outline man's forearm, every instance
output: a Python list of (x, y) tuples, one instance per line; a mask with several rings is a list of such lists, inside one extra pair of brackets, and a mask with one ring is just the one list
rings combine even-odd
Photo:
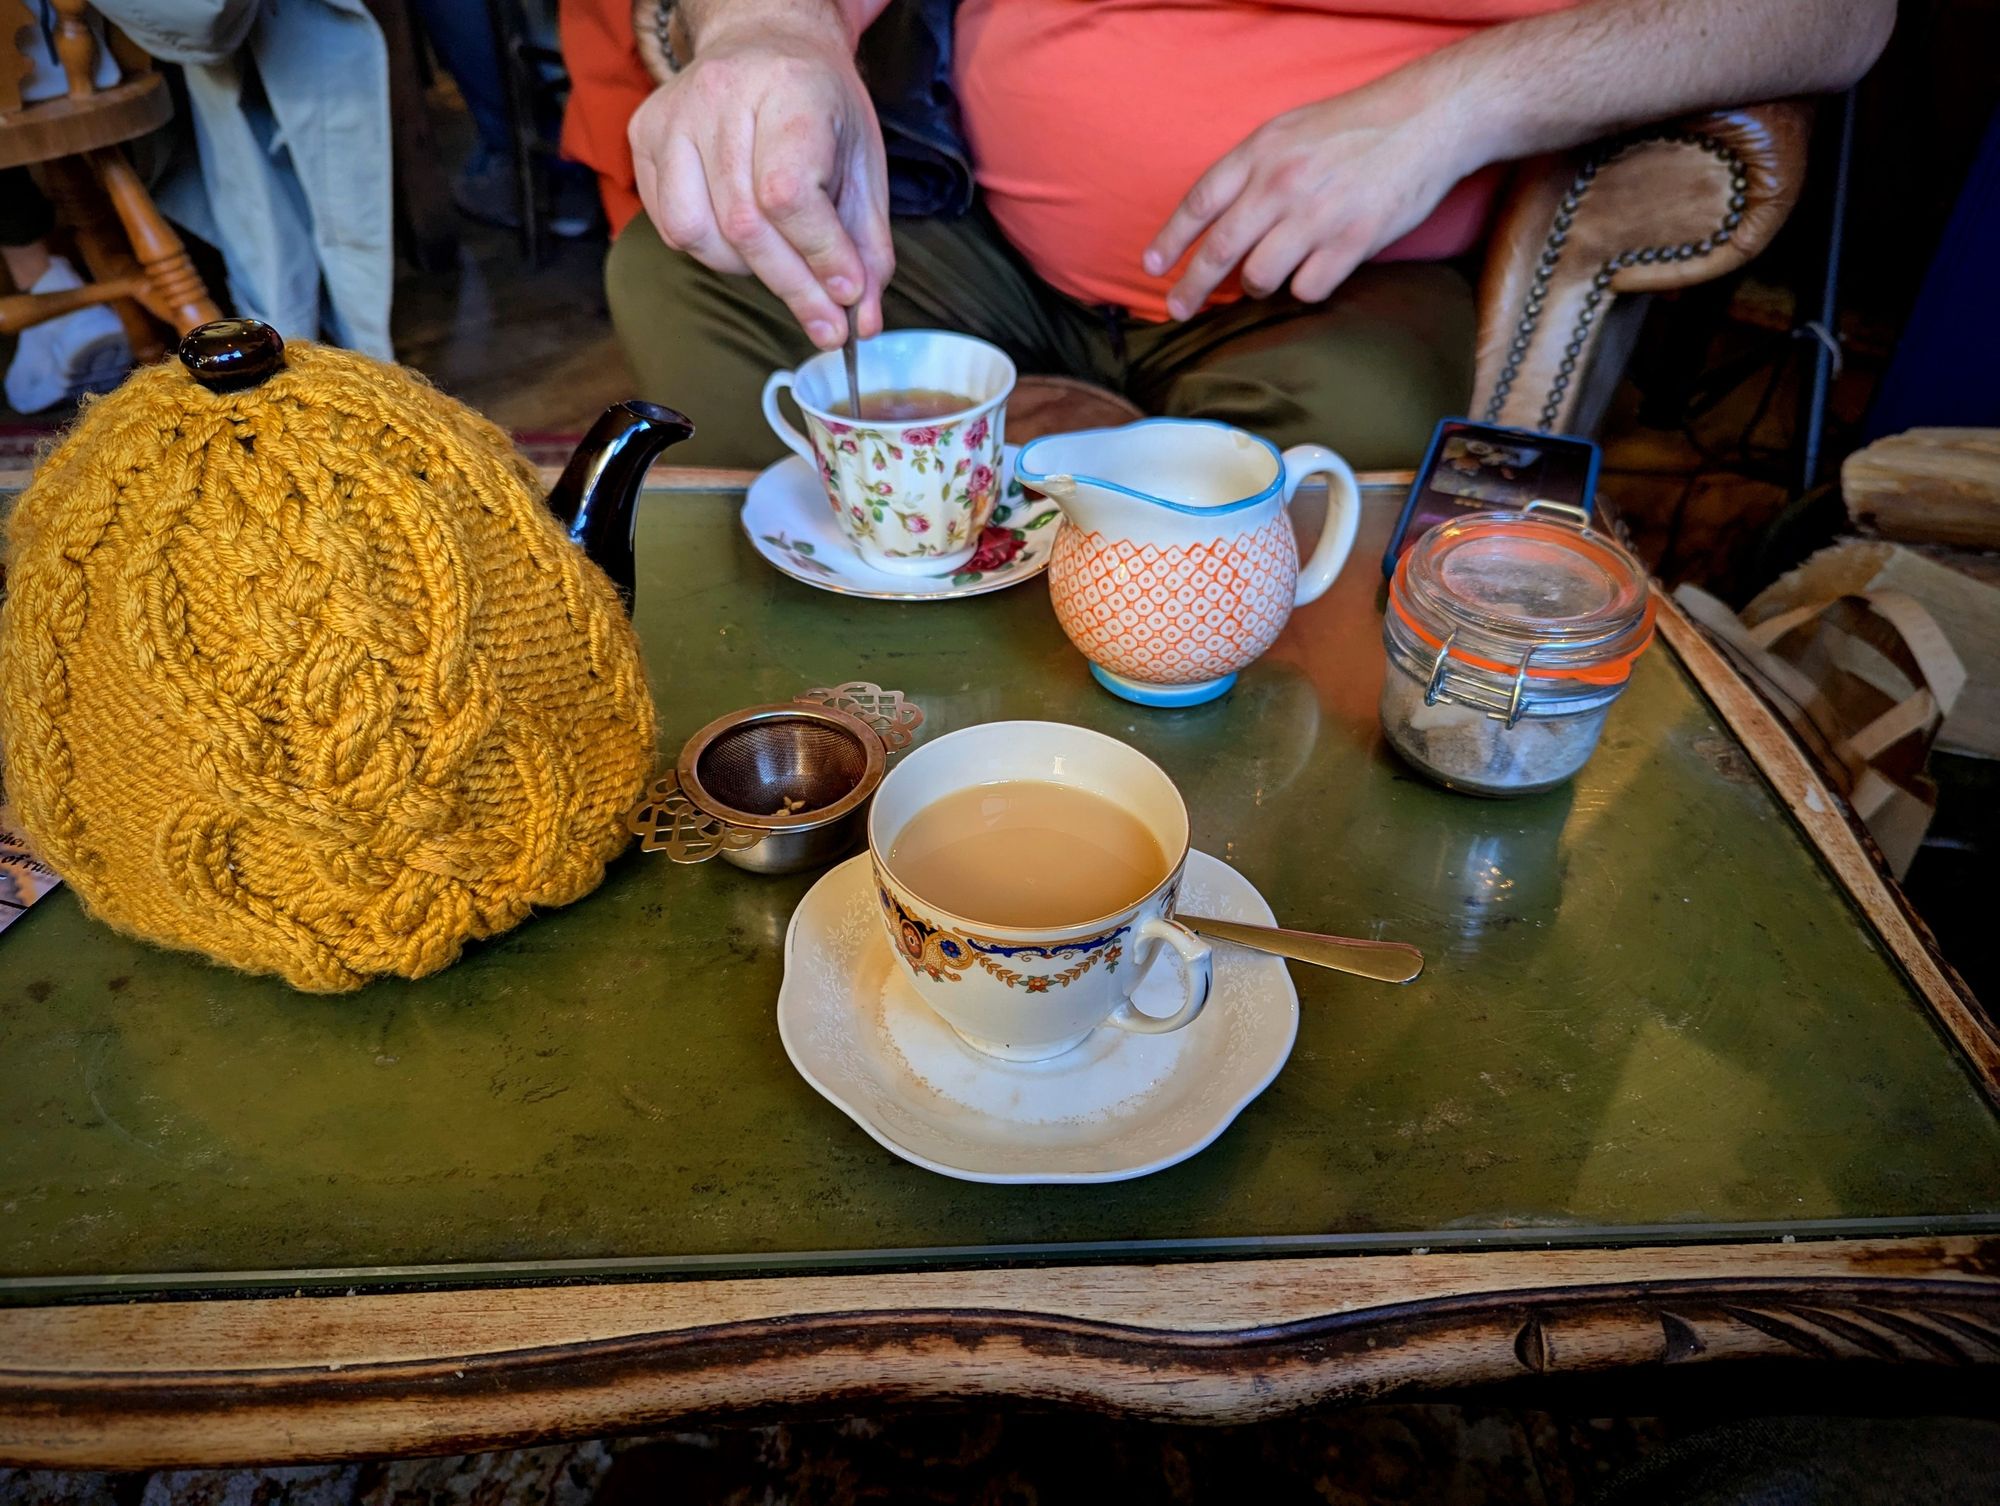
[(1894, 21), (1895, 0), (1594, 0), (1576, 8), (1490, 28), (1379, 81), (1415, 115), (1442, 109), (1459, 123), (1452, 142), (1464, 173), (1493, 162), (1574, 146), (1602, 135), (1694, 111), (1843, 88), (1863, 74), (1883, 47)]
[(861, 34), (886, 7), (890, 0), (680, 0), (680, 10), (697, 50), (705, 33), (712, 34), (717, 28), (782, 30), (794, 33), (837, 35), (851, 51)]

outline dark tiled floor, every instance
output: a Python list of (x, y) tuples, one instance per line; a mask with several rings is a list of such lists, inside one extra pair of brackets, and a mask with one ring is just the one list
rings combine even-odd
[(25, 1506), (621, 1506), (674, 1502), (820, 1506), (865, 1502), (937, 1503), (941, 1506), (1102, 1506), (1108, 1502), (1182, 1503), (1256, 1501), (1262, 1506), (1316, 1503), (1345, 1506), (1562, 1506), (1590, 1500), (1601, 1483), (1663, 1442), (1671, 1430), (1651, 1419), (1579, 1419), (1542, 1412), (1455, 1405), (1369, 1406), (1239, 1429), (1169, 1426), (1110, 1421), (1075, 1412), (927, 1414), (763, 1427), (692, 1430), (645, 1439), (435, 1459), (254, 1471), (185, 1471), (119, 1475), (0, 1470), (0, 1500)]
[(612, 333), (601, 289), (604, 240), (552, 241), (541, 266), (526, 263), (514, 233), (465, 222), (457, 268), (440, 276), (403, 271), (397, 289), (394, 329), (399, 359), (427, 374), (437, 384), (515, 433), (580, 433), (610, 404), (633, 395), (633, 379)]

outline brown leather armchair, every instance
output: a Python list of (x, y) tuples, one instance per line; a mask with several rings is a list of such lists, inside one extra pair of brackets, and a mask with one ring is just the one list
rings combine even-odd
[(1768, 245), (1793, 207), (1803, 184), (1812, 107), (1801, 102), (1781, 102), (1702, 115), (1520, 165), (1496, 214), (1480, 286), (1473, 415), (1489, 422), (1546, 430), (1592, 433), (1626, 363), (1647, 295), (1702, 283), (1735, 270)]

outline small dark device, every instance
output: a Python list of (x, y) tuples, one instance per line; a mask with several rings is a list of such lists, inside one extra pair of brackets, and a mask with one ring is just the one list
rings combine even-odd
[(1599, 446), (1585, 439), (1481, 424), (1462, 418), (1439, 422), (1382, 561), (1385, 576), (1392, 575), (1402, 552), (1436, 524), (1469, 512), (1522, 509), (1535, 499), (1562, 503), (1592, 512), (1600, 459)]

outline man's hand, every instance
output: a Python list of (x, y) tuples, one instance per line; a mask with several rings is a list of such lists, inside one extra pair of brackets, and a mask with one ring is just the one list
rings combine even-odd
[(698, 28), (694, 60), (639, 107), (628, 127), (640, 197), (664, 240), (720, 272), (754, 274), (785, 302), (815, 345), (828, 350), (843, 342), (851, 306), (862, 338), (880, 332), (882, 291), (893, 270), (884, 151), (878, 122), (853, 62), (853, 41), (835, 5), (757, 4), (719, 6)]
[(1280, 115), (1223, 158), (1197, 183), (1143, 256), (1146, 273), (1163, 277), (1201, 236), (1199, 249), (1167, 300), (1175, 318), (1193, 315), (1239, 261), (1245, 290), (1256, 297), (1274, 292), (1288, 279), (1302, 301), (1323, 300), (1360, 263), (1419, 225), (1458, 180), (1488, 164), (1561, 149), (1681, 113), (1846, 87), (1866, 71), (1888, 38), (1896, 0), (1586, 0), (1577, 6), (1485, 28), (1347, 95)]
[(1290, 282), (1293, 295), (1304, 302), (1322, 301), (1363, 262), (1421, 224), (1461, 174), (1448, 127), (1421, 115), (1401, 117), (1379, 89), (1366, 88), (1279, 115), (1222, 158), (1197, 181), (1143, 255), (1149, 275), (1164, 276), (1200, 237), (1199, 247), (1168, 296), (1168, 309), (1178, 320), (1192, 316), (1240, 262), (1242, 287), (1252, 297), (1268, 296)]

